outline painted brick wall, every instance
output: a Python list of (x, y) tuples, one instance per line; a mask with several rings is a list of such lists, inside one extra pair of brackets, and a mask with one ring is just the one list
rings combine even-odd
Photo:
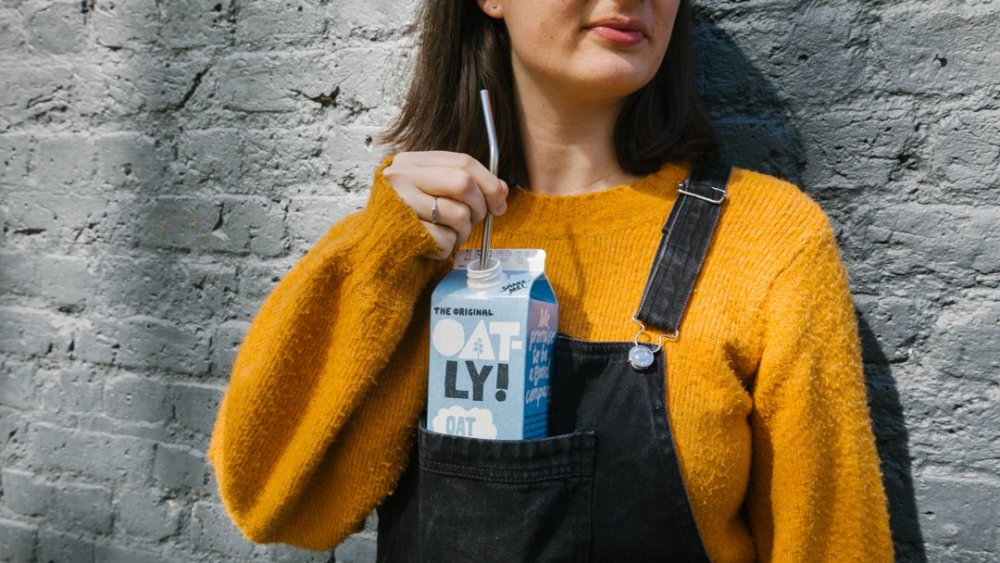
[[(254, 312), (272, 286), (331, 223), (363, 205), (373, 165), (384, 153), (372, 140), (391, 119), (412, 51), (412, 4), (387, 0), (192, 0), (78, 1), (0, 0), (0, 561), (326, 561), (330, 554), (250, 544), (228, 523), (203, 454), (232, 359)], [(1000, 4), (987, 0), (702, 1), (698, 49), (704, 87), (731, 160), (797, 181), (828, 211), (838, 230), (853, 288), (865, 347), (866, 373), (900, 561), (997, 561), (1000, 548), (1000, 281)], [(337, 548), (337, 561), (371, 561), (374, 550), (372, 525)]]

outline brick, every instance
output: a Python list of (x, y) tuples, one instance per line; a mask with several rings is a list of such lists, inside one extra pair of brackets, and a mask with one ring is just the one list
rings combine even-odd
[(107, 363), (132, 368), (158, 369), (187, 374), (204, 374), (208, 368), (208, 341), (194, 328), (180, 326), (165, 320), (152, 317), (136, 316), (122, 321), (98, 320), (80, 329), (75, 353), (81, 359), (97, 363)]
[(0, 404), (19, 409), (30, 409), (35, 407), (35, 383), (34, 378), (36, 371), (36, 367), (30, 364), (15, 363), (11, 362), (0, 365)]
[(244, 133), (236, 129), (222, 128), (213, 128), (200, 130), (186, 131), (181, 133), (177, 143), (178, 153), (178, 174), (187, 183), (215, 182), (236, 188), (240, 180), (242, 163), (241, 152), (241, 141)]
[(890, 298), (873, 299), (865, 296), (860, 296), (854, 300), (859, 313), (864, 319), (871, 333), (862, 337), (864, 361), (871, 363), (885, 363), (895, 361), (903, 361), (909, 357), (912, 347), (927, 334), (925, 317), (923, 311), (912, 299)]
[(10, 294), (31, 297), (39, 297), (60, 308), (83, 308), (88, 298), (95, 293), (97, 281), (90, 268), (90, 261), (84, 259), (53, 255), (0, 253), (0, 287), (5, 287)]
[(290, 202), (288, 214), (289, 235), (294, 246), (301, 251), (309, 249), (338, 222), (350, 214), (363, 208), (367, 198), (367, 193), (363, 195), (357, 195), (333, 197), (307, 197), (295, 198)]
[(895, 103), (886, 103), (875, 115), (866, 107), (840, 107), (822, 113), (800, 125), (799, 129), (806, 158), (810, 164), (802, 180), (803, 185), (816, 189), (830, 187), (868, 187), (879, 189), (891, 184), (891, 177), (900, 167), (900, 158), (912, 158), (912, 148), (923, 134), (913, 130), (918, 120), (910, 104), (898, 108)]
[(104, 487), (79, 483), (58, 483), (52, 496), (53, 505), (49, 507), (48, 515), (56, 525), (64, 529), (99, 534), (110, 534), (112, 530), (113, 516), (111, 491)]
[(973, 288), (977, 282), (977, 272), (990, 273), (998, 270), (998, 252), (992, 242), (1000, 231), (1000, 226), (995, 219), (996, 209), (991, 207), (969, 208), (964, 206), (903, 204), (881, 209), (876, 222), (893, 232), (886, 255), (888, 272), (897, 276), (930, 275), (948, 285)]
[(23, 457), (23, 453), (19, 451), (27, 432), (27, 423), (24, 415), (20, 412), (0, 405), (0, 465), (6, 466), (11, 464), (14, 460)]
[(153, 469), (153, 475), (163, 487), (170, 489), (179, 489), (184, 488), (199, 489), (205, 486), (205, 482), (207, 463), (203, 453), (184, 446), (173, 446), (161, 443), (156, 445)]
[(57, 2), (50, 2), (35, 11), (29, 13), (27, 19), (30, 37), (30, 43), (33, 48), (53, 54), (69, 54), (84, 51), (87, 42), (86, 31), (78, 2), (63, 1)]
[(12, 520), (0, 518), (0, 561), (33, 561), (37, 530), (35, 526)]
[(770, 120), (732, 119), (716, 121), (716, 127), (722, 139), (749, 139), (748, 143), (723, 143), (723, 149), (726, 160), (738, 166), (749, 167), (782, 177), (794, 183), (800, 183), (799, 179), (792, 173), (794, 166), (791, 162), (793, 158), (788, 149), (794, 150), (797, 144), (794, 138), (794, 131), (789, 125)]
[(38, 534), (37, 556), (39, 561), (66, 563), (99, 563), (95, 558), (95, 546), (93, 542), (73, 534), (57, 530), (41, 529)]
[[(266, 560), (276, 563), (328, 563), (331, 559), (331, 552), (327, 551), (315, 551), (298, 548), (289, 545), (277, 544), (268, 544), (265, 548)], [(369, 558), (359, 560), (366, 562), (374, 561), (375, 552), (372, 551)], [(337, 557), (336, 562), (346, 561)]]
[[(398, 82), (404, 79), (406, 66), (400, 59), (401, 50), (383, 46), (366, 46), (340, 49), (335, 64), (323, 77), (326, 84), (337, 84), (340, 89), (337, 104), (351, 115), (352, 126), (372, 126), (381, 127), (395, 116), (395, 108), (385, 103), (386, 93), (394, 91)], [(323, 82), (312, 87), (322, 87)]]
[[(927, 361), (931, 370), (898, 369), (897, 378), (912, 382), (900, 392), (899, 401), (905, 408), (908, 441), (913, 457), (922, 463), (942, 467), (949, 467), (960, 476), (964, 473), (977, 471), (989, 474), (994, 470), (996, 461), (994, 453), (996, 440), (995, 428), (1000, 422), (1000, 414), (996, 407), (1000, 398), (1000, 393), (993, 382), (970, 379), (962, 379), (941, 374), (935, 367), (933, 357)], [(908, 457), (897, 458), (906, 462)], [(926, 390), (933, 389), (933, 394)]]
[[(934, 332), (939, 350), (948, 352), (935, 358), (935, 363), (941, 371), (953, 377), (991, 382), (995, 384), (1000, 364), (1000, 300), (990, 301), (983, 299), (974, 299), (946, 309), (938, 318), (934, 326)], [(993, 418), (1000, 424), (1000, 413)]]
[(116, 353), (121, 345), (107, 332), (111, 332), (111, 328), (102, 323), (96, 325), (90, 324), (82, 327), (76, 337), (74, 351), (74, 357), (81, 360), (98, 364), (112, 364), (115, 360)]
[(374, 168), (386, 157), (386, 151), (376, 143), (383, 131), (384, 126), (355, 122), (338, 128), (324, 137), (323, 154), (323, 161), (328, 163), (328, 167), (320, 171), (327, 179), (314, 194), (320, 196), (341, 195), (331, 191), (330, 182), (343, 189), (352, 192), (366, 190), (371, 186)]
[(32, 165), (32, 179), (39, 190), (46, 193), (70, 193), (74, 187), (90, 184), (96, 174), (96, 152), (91, 137), (81, 134), (71, 135), (56, 135), (43, 137), (38, 142), (37, 156)]
[(369, 533), (359, 533), (348, 537), (336, 548), (335, 553), (336, 561), (348, 563), (365, 563), (374, 559), (376, 551), (376, 538)]
[(6, 503), (8, 507), (25, 516), (41, 516), (64, 528), (95, 533), (110, 533), (112, 525), (111, 494), (109, 489), (94, 485), (70, 482), (51, 482), (27, 472), (8, 469), (3, 472), (3, 479)]
[(93, 413), (97, 405), (101, 402), (103, 385), (102, 374), (97, 370), (84, 368), (70, 365), (55, 369), (43, 368), (39, 369), (35, 377), (37, 384), (38, 402), (40, 407), (46, 410), (59, 413)]
[(206, 201), (196, 198), (163, 197), (153, 201), (144, 210), (140, 224), (144, 223), (149, 226), (139, 232), (139, 241), (152, 248), (187, 249), (208, 252), (212, 251), (245, 254), (251, 252), (265, 256), (276, 256), (285, 252), (284, 231), (284, 209), (282, 205), (263, 198), (227, 198), (220, 201)]
[(43, 423), (36, 423), (29, 428), (28, 437), (29, 448), (28, 463), (35, 467), (47, 467), (84, 474), (99, 479), (142, 483), (151, 472), (153, 444), (150, 440), (120, 436), (99, 432), (92, 432), (69, 429)]
[(41, 123), (62, 122), (66, 119), (75, 100), (75, 80), (72, 67), (68, 65), (51, 64), (36, 68), (14, 63), (1, 63), (0, 68), (0, 76), (5, 76), (5, 83), (15, 87), (0, 88), (0, 132), (30, 120)]
[[(250, 263), (241, 267), (238, 279), (238, 290), (236, 294), (230, 311), (233, 317), (239, 320), (250, 320), (254, 317), (266, 298), (276, 285), (292, 266), (295, 256), (291, 256), (288, 261), (279, 263), (254, 264)], [(305, 248), (303, 248), (298, 256), (305, 254)]]
[[(266, 129), (255, 131), (245, 137), (242, 144), (242, 158), (244, 162), (244, 175), (273, 188), (300, 184), (320, 176), (330, 165), (324, 154), (324, 134), (311, 128), (298, 128), (283, 135), (275, 135), (273, 131)], [(312, 103), (303, 95), (291, 93), (294, 98), (288, 103)], [(328, 91), (334, 89), (324, 84), (313, 90)], [(302, 90), (309, 96), (314, 95), (312, 90)]]
[[(914, 560), (943, 561), (958, 563), (993, 563), (996, 559), (995, 552), (972, 552), (959, 549), (954, 546), (944, 547), (934, 546), (930, 546), (924, 554), (923, 550)], [(903, 561), (905, 560), (897, 557), (896, 561)]]
[(56, 318), (51, 314), (41, 311), (17, 307), (8, 307), (0, 306), (0, 352), (7, 352), (24, 357), (44, 356), (55, 350), (61, 351), (67, 348), (69, 341), (68, 331), (57, 325)]
[(208, 363), (208, 340), (191, 327), (183, 327), (158, 319), (146, 317), (136, 317), (128, 321), (124, 332), (119, 333), (119, 342), (121, 346), (116, 355), (116, 362), (128, 367), (149, 367), (189, 374), (200, 374), (207, 371)]
[(254, 545), (246, 539), (232, 523), (221, 504), (202, 501), (197, 501), (193, 504), (189, 530), (193, 546), (199, 549), (221, 553), (233, 558), (244, 559), (254, 550)]
[(222, 391), (219, 387), (200, 384), (177, 383), (170, 385), (170, 394), (176, 422), (185, 428), (205, 436), (210, 435), (215, 421), (222, 395)]
[(115, 65), (106, 64), (86, 67), (80, 70), (89, 77), (87, 96), (99, 96), (90, 109), (103, 116), (130, 116), (138, 113), (163, 112), (173, 114), (187, 107), (193, 107), (209, 94), (211, 80), (206, 77), (212, 65), (207, 57), (195, 55), (169, 58), (169, 66), (161, 59), (144, 52), (127, 63)]
[(236, 265), (225, 264), (218, 260), (202, 263), (167, 255), (154, 255), (135, 258), (124, 256), (106, 258), (100, 266), (99, 276), (114, 282), (103, 284), (101, 299), (110, 307), (127, 306), (130, 313), (161, 318), (170, 318), (197, 323), (210, 320), (221, 311), (229, 310), (237, 288)]
[(163, 23), (160, 33), (160, 41), (166, 46), (173, 49), (188, 49), (215, 45), (222, 46), (228, 45), (232, 27), (229, 11), (236, 9), (233, 1), (208, 2), (197, 0), (180, 0), (159, 8)]
[[(33, 144), (30, 136), (24, 135), (5, 134), (0, 136), (0, 186), (23, 187), (28, 173), (28, 166), (32, 156)], [(5, 35), (0, 31), (0, 37)], [(0, 46), (0, 52), (4, 47)], [(0, 201), (0, 206), (4, 205)]]
[(953, 202), (976, 202), (975, 196), (989, 196), (1000, 182), (1000, 169), (995, 165), (1000, 159), (1000, 111), (975, 109), (951, 111), (932, 126), (929, 133), (930, 139), (928, 146), (931, 168), (929, 172), (936, 181), (941, 183), (943, 195)]
[(95, 137), (94, 142), (97, 159), (97, 169), (100, 180), (110, 188), (115, 189), (126, 187), (146, 192), (162, 189), (167, 171), (166, 160), (168, 156), (159, 147), (156, 139), (138, 132), (114, 132)]
[(138, 229), (137, 238), (143, 244), (151, 248), (180, 249), (195, 249), (206, 248), (212, 245), (210, 239), (215, 236), (216, 226), (220, 224), (222, 205), (216, 201), (205, 201), (199, 198), (177, 197), (162, 197), (151, 201), (142, 208), (141, 216), (133, 221)]
[(223, 209), (221, 226), (216, 230), (217, 235), (214, 240), (219, 242), (217, 248), (232, 252), (242, 252), (248, 250), (257, 255), (267, 257), (281, 256), (286, 250), (284, 222), (285, 212), (284, 206), (264, 198), (243, 198), (235, 199), (227, 198), (222, 201)]
[[(701, 55), (702, 59), (722, 59), (706, 69), (714, 77), (726, 76), (730, 80), (740, 80), (748, 64), (767, 72), (768, 77), (780, 84), (780, 91), (763, 99), (778, 96), (793, 103), (811, 102), (829, 104), (857, 94), (867, 77), (865, 73), (864, 38), (870, 26), (862, 6), (849, 4), (832, 5), (818, 4), (780, 14), (778, 20), (766, 17), (746, 18), (737, 17), (727, 19), (723, 24), (731, 39), (714, 42), (711, 47), (721, 48), (722, 54), (710, 51)], [(735, 42), (736, 47), (747, 47), (746, 53), (725, 53), (724, 48), (730, 46), (729, 41)], [(816, 81), (821, 76), (826, 88), (815, 88)], [(746, 99), (738, 102), (739, 107), (754, 101)], [(724, 74), (727, 70), (738, 73), (730, 75)]]
[(126, 532), (131, 535), (159, 542), (177, 533), (180, 525), (181, 516), (185, 511), (180, 502), (166, 496), (159, 491), (144, 488), (140, 489), (125, 489), (117, 493), (118, 516)]
[(271, 112), (284, 113), (293, 112), (312, 103), (294, 91), (331, 93), (337, 83), (328, 78), (329, 59), (316, 52), (299, 51), (294, 56), (264, 52), (260, 53), (237, 53), (220, 62), (218, 73), (228, 79), (218, 84), (217, 97), (223, 108), (229, 111), (244, 113)]
[(144, 3), (122, 3), (100, 2), (95, 4), (90, 17), (94, 31), (94, 39), (98, 45), (113, 48), (121, 48), (127, 46), (134, 48), (140, 47), (143, 43), (147, 44), (155, 42), (160, 25), (157, 6)]
[(996, 84), (992, 76), (981, 71), (985, 68), (997, 68), (1000, 63), (1000, 54), (992, 47), (1000, 41), (1000, 28), (994, 24), (1000, 18), (995, 5), (985, 4), (980, 6), (968, 5), (951, 6), (899, 3), (883, 8), (879, 24), (873, 31), (870, 65), (876, 70), (875, 78), (895, 90), (910, 93), (960, 94), (973, 92)]
[(267, 46), (277, 46), (297, 44), (309, 44), (316, 38), (324, 34), (328, 19), (329, 5), (316, 0), (299, 1), (295, 10), (269, 3), (253, 3), (241, 6), (235, 22), (235, 39), (242, 49), (255, 50)]
[(107, 219), (109, 208), (115, 207), (107, 199), (100, 197), (91, 197), (76, 195), (52, 195), (32, 193), (5, 193), (4, 201), (0, 206), (0, 218), (5, 229), (26, 238), (39, 238), (56, 243), (60, 241), (85, 242), (96, 236), (96, 232)]
[(23, 52), (26, 44), (26, 37), (23, 19), (19, 13), (13, 10), (0, 8), (0, 52), (10, 53)]
[(372, 560), (375, 556), (378, 525), (378, 516), (376, 511), (372, 511), (367, 517), (361, 529), (344, 540), (335, 550), (337, 561), (352, 561), (360, 563)]
[(102, 563), (168, 563), (171, 561), (179, 561), (176, 559), (167, 559), (156, 553), (139, 547), (122, 545), (104, 544), (99, 544), (94, 546), (95, 561)]
[(941, 478), (924, 478), (917, 486), (920, 499), (921, 527), (926, 537), (934, 538), (935, 542), (947, 546), (956, 546), (965, 551), (995, 553), (1000, 532), (991, 518), (981, 518), (987, 514), (992, 514), (1000, 501), (1000, 486), (986, 482), (963, 479)]
[(3, 486), (3, 505), (18, 514), (25, 516), (40, 516), (45, 514), (47, 508), (53, 504), (54, 488), (38, 481), (35, 475), (30, 472), (18, 469), (6, 468), (0, 470), (0, 480)]
[(136, 421), (157, 422), (169, 420), (172, 414), (170, 406), (167, 400), (167, 387), (162, 383), (147, 377), (128, 375), (111, 378), (105, 382), (103, 401), (104, 410), (108, 415), (116, 418)]
[(382, 41), (403, 35), (416, 20), (416, 13), (419, 5), (415, 3), (400, 4), (391, 0), (370, 0), (372, 1), (355, 4), (337, 3), (332, 4), (330, 18), (334, 33), (342, 37), (356, 37), (371, 41)]
[(226, 377), (231, 371), (236, 355), (249, 327), (249, 323), (242, 321), (227, 321), (217, 326), (213, 337), (212, 368), (212, 373), (220, 377)]

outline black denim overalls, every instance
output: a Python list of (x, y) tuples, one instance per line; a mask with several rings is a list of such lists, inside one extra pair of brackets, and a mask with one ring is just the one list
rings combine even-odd
[[(663, 338), (674, 338), (716, 225), (731, 168), (715, 162), (694, 172), (684, 185), (667, 222), (636, 318), (642, 327), (634, 342), (587, 342), (559, 336), (555, 347), (550, 394), (549, 438), (523, 441), (484, 440), (433, 433), (420, 427), (414, 455), (395, 492), (379, 507), (378, 562), (513, 562), (590, 561), (601, 562), (708, 561), (690, 506), (678, 464), (665, 404)], [(637, 344), (646, 325), (664, 333), (654, 345)]]

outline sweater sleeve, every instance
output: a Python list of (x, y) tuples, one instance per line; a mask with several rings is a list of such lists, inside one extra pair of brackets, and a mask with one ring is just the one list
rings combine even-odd
[(420, 323), (419, 302), (445, 263), (420, 257), (437, 246), (413, 212), (381, 176), (381, 167), (376, 173), (367, 207), (334, 226), (290, 271), (268, 297), (253, 322), (240, 349), (218, 413), (208, 453), (226, 511), (248, 539), (257, 542), (280, 542), (318, 550), (331, 548), (356, 529), (383, 497), (390, 492), (406, 464), (413, 424), (424, 403), (426, 352), (420, 353), (425, 322)]
[(893, 555), (886, 504), (866, 399), (857, 326), (846, 277), (832, 231), (825, 217), (817, 235), (811, 236), (773, 282), (764, 305), (764, 346), (753, 391), (753, 458), (747, 511), (760, 562), (892, 561)]

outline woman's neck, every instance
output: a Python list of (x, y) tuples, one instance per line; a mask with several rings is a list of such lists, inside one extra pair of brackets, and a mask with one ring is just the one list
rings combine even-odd
[(620, 104), (600, 101), (587, 103), (542, 95), (538, 92), (519, 88), (518, 99), (527, 170), (532, 191), (544, 194), (563, 195), (593, 192), (639, 179), (621, 169), (617, 159), (613, 138), (614, 125), (620, 110)]

